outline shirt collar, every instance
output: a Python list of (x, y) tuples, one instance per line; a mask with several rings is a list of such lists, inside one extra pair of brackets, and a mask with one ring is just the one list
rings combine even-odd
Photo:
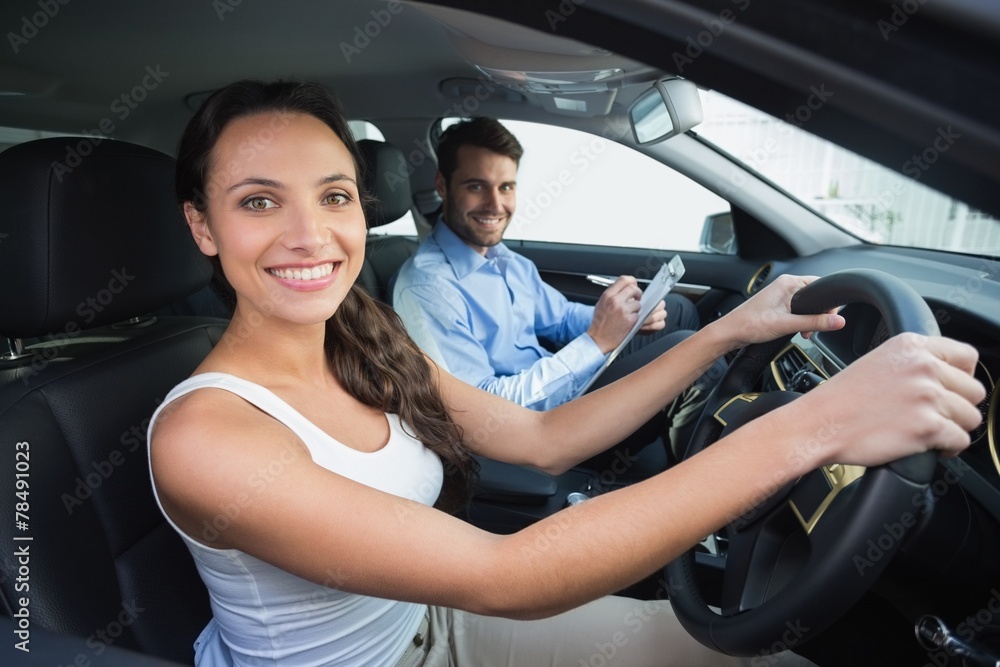
[(476, 271), (490, 260), (494, 259), (505, 261), (511, 252), (502, 242), (493, 247), (488, 249), (485, 257), (481, 255), (471, 248), (446, 225), (440, 218), (432, 231), (432, 235), (452, 267), (456, 277), (459, 280)]

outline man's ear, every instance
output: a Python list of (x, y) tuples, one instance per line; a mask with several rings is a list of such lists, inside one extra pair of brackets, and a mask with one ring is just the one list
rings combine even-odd
[(194, 240), (203, 254), (210, 256), (218, 255), (218, 249), (211, 235), (207, 220), (207, 215), (203, 212), (197, 210), (192, 202), (188, 201), (183, 203), (183, 211)]
[(441, 197), (443, 202), (446, 198), (446, 194), (447, 186), (446, 181), (441, 171), (437, 170), (435, 178), (435, 188), (439, 197)]

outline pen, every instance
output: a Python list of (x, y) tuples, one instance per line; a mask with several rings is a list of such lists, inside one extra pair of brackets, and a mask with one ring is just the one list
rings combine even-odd
[(607, 287), (613, 284), (616, 279), (604, 276), (590, 274), (586, 276), (587, 280), (597, 285)]

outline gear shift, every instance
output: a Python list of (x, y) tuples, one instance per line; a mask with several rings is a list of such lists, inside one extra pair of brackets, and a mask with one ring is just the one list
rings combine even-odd
[(962, 664), (968, 667), (1000, 667), (1000, 658), (990, 655), (984, 647), (973, 641), (966, 641), (957, 637), (941, 618), (931, 615), (924, 615), (919, 618), (915, 625), (915, 631), (918, 643), (925, 649), (929, 651), (941, 651), (950, 656), (958, 657), (963, 660)]

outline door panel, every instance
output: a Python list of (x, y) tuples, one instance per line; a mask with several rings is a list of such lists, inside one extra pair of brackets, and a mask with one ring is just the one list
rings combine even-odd
[[(594, 304), (605, 288), (588, 281), (587, 276), (593, 274), (607, 276), (632, 275), (641, 281), (651, 279), (662, 263), (673, 257), (673, 252), (643, 249), (524, 241), (511, 241), (506, 244), (513, 250), (529, 258), (536, 264), (543, 280), (560, 291), (570, 300)], [(721, 312), (726, 312), (748, 296), (750, 283), (762, 268), (762, 262), (744, 260), (737, 257), (690, 252), (681, 252), (685, 273), (676, 291), (692, 299), (698, 307), (703, 323), (716, 319)]]

